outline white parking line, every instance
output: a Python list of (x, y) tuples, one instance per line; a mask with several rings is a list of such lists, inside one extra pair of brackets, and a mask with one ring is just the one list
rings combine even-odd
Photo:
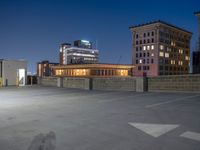
[(186, 100), (192, 98), (199, 97), (200, 95), (192, 95), (194, 96), (190, 96), (174, 99), (176, 100), (167, 101), (153, 104), (149, 105), (146, 105), (146, 108), (150, 108), (155, 107), (162, 105), (163, 105), (176, 102), (179, 101)]
[(186, 132), (185, 132), (179, 136), (182, 137), (194, 140), (199, 141), (200, 141), (200, 133), (193, 132), (188, 131)]

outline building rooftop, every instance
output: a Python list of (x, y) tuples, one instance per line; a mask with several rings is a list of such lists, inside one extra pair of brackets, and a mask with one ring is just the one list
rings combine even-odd
[(161, 20), (158, 20), (150, 22), (143, 24), (141, 24), (129, 27), (129, 29), (134, 28), (135, 28), (148, 25), (159, 23), (164, 24), (171, 27), (176, 28), (185, 32), (192, 34), (192, 32), (186, 30), (177, 26), (171, 24)]
[(129, 69), (134, 68), (134, 67), (133, 65), (123, 64), (107, 64), (99, 63), (97, 64), (71, 64), (65, 65), (53, 66), (51, 67), (56, 69), (57, 68), (61, 69), (59, 68), (63, 68), (80, 69), (85, 68), (83, 69), (90, 68), (111, 68), (126, 69), (124, 68)]

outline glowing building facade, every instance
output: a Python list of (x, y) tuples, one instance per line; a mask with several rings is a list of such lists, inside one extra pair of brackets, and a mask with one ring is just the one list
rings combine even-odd
[(131, 71), (133, 68), (133, 66), (131, 65), (125, 65), (107, 64), (80, 64), (82, 65), (76, 64), (72, 64), (70, 65), (53, 66), (52, 68), (53, 70), (53, 76), (66, 77), (126, 77), (131, 76)]

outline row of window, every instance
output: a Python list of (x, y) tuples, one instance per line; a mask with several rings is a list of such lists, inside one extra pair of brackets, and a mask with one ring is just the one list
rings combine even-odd
[(150, 66), (138, 66), (138, 70), (141, 70), (139, 71), (144, 70), (150, 70)]
[(174, 46), (180, 47), (189, 48), (189, 43), (190, 45), (189, 41), (184, 42), (176, 41), (176, 42), (166, 39), (160, 38), (159, 41), (160, 42), (164, 43), (168, 45), (171, 44), (169, 45), (176, 47)]
[(159, 70), (172, 71), (188, 71), (188, 68), (186, 67), (179, 67), (165, 66), (159, 66)]
[(153, 64), (154, 63), (154, 59), (138, 59), (140, 60), (136, 59), (136, 64), (147, 64), (145, 63), (150, 64), (150, 63)]
[(184, 72), (180, 71), (182, 72), (178, 71), (180, 72), (159, 72), (159, 75), (179, 75), (188, 73), (188, 71)]
[(154, 45), (149, 46), (151, 45), (146, 45), (148, 46), (145, 46), (141, 47), (143, 46), (137, 47), (136, 46), (136, 51), (138, 51), (140, 47), (140, 51), (142, 50), (146, 51), (144, 50), (154, 50), (155, 49)]
[[(141, 57), (150, 57), (150, 53), (149, 52), (147, 53), (142, 53), (144, 54), (140, 53), (136, 53), (136, 58)], [(152, 58), (154, 55), (154, 53), (151, 53)]]
[(150, 38), (152, 39), (147, 39), (146, 41), (146, 39), (138, 41), (137, 39), (136, 44), (136, 45), (141, 44), (151, 43), (149, 42), (154, 43), (154, 38)]
[[(143, 33), (143, 37), (145, 37), (154, 36), (154, 32), (153, 31), (151, 32)], [(136, 34), (136, 39), (140, 38), (139, 37), (139, 34)]]
[(189, 42), (189, 37), (185, 36), (187, 35), (179, 34), (173, 35), (165, 32), (159, 31), (159, 33), (160, 37), (168, 39), (176, 39), (177, 41), (184, 42), (185, 43), (186, 41), (186, 43)]

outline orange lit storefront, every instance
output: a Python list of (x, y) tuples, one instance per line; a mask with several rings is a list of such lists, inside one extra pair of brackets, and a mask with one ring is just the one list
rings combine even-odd
[(126, 77), (131, 76), (131, 70), (135, 67), (131, 65), (127, 65), (109, 64), (74, 64), (72, 65), (66, 65), (54, 66), (52, 67), (53, 71), (53, 76), (68, 77)]

